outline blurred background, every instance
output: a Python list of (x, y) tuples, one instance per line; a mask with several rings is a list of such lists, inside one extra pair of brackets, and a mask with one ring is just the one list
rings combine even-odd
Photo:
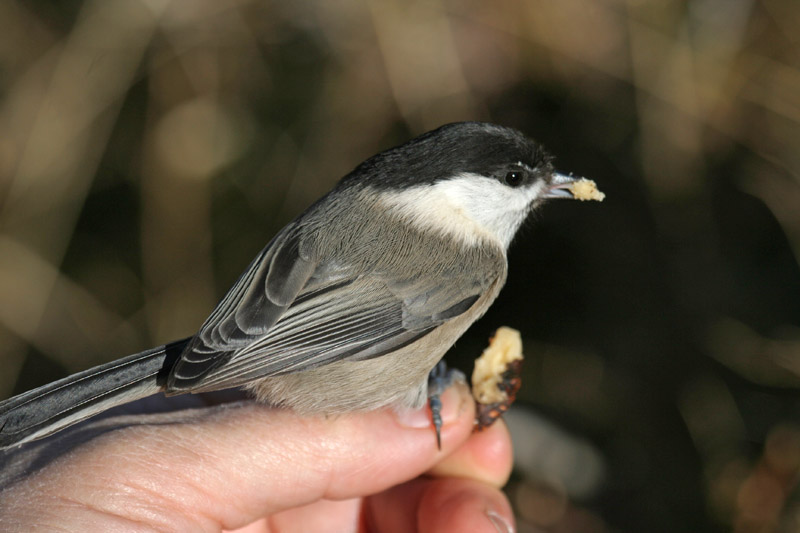
[(551, 149), (560, 170), (593, 178), (607, 195), (605, 203), (552, 202), (532, 220), (510, 252), (510, 278), (498, 302), (451, 352), (450, 360), (468, 371), (494, 329), (503, 324), (522, 330), (527, 358), (518, 408), (510, 414), (519, 469), (508, 489), (523, 531), (800, 531), (800, 268), (800, 3), (795, 0), (537, 0), (498, 2), (434, 0), (271, 1), (267, 0), (6, 0), (0, 3), (0, 399), (82, 369), (193, 333), (230, 285), (271, 236), (364, 158), (443, 123), (463, 119), (487, 120), (519, 128)]

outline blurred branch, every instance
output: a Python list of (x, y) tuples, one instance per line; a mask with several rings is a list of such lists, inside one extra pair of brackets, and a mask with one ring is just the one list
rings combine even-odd
[(741, 323), (728, 318), (717, 322), (710, 331), (709, 344), (711, 355), (721, 363), (754, 383), (775, 387), (800, 387), (800, 330), (794, 329), (794, 339), (778, 340), (765, 338)]
[[(0, 231), (27, 253), (27, 257), (41, 256), (42, 264), (57, 265), (61, 262), (123, 98), (131, 84), (157, 23), (155, 15), (144, 3), (109, 0), (93, 0), (85, 3), (78, 20), (68, 37), (58, 43), (40, 59), (35, 60), (9, 91), (0, 108), (0, 135), (11, 147), (16, 159), (7, 167), (13, 169), (4, 188), (4, 196), (0, 210)], [(59, 305), (50, 300), (55, 294), (58, 273), (49, 266), (47, 274), (36, 279), (37, 289), (26, 292), (25, 323), (12, 322), (19, 312), (19, 300), (2, 299), (0, 316), (5, 317), (7, 325), (34, 345), (40, 344), (39, 335), (48, 328), (38, 328), (47, 306)], [(46, 351), (58, 360), (65, 352), (63, 343), (48, 343)], [(19, 275), (7, 279), (21, 281)]]

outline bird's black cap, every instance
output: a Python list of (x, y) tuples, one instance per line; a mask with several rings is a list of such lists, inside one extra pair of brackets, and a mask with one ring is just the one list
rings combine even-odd
[(510, 165), (521, 163), (529, 168), (547, 172), (552, 172), (551, 157), (542, 146), (515, 129), (484, 122), (457, 122), (444, 125), (417, 137), (403, 144), (380, 153), (366, 160), (342, 180), (342, 185), (352, 185), (355, 181), (372, 186), (390, 189), (403, 189), (411, 186), (430, 184), (464, 173), (471, 173), (489, 176), (507, 171)]

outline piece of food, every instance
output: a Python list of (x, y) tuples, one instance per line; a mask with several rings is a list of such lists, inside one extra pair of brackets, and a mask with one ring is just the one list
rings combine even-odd
[(476, 430), (482, 430), (489, 426), (507, 410), (513, 402), (521, 385), (520, 372), (523, 357), (521, 337), (519, 331), (506, 327), (500, 327), (490, 340), (490, 344), (476, 361), (472, 377), (472, 392), (477, 404), (476, 409)]
[(583, 178), (572, 183), (568, 188), (568, 189), (572, 194), (575, 199), (582, 201), (592, 200), (599, 201), (603, 201), (606, 195), (599, 190), (595, 182), (588, 179)]

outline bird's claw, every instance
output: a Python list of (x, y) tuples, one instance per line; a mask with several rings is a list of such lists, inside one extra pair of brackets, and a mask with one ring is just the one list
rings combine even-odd
[(437, 446), (441, 451), (441, 428), (443, 424), (441, 414), (442, 407), (441, 394), (458, 379), (465, 380), (463, 373), (456, 369), (449, 369), (444, 360), (440, 360), (429, 374), (428, 389), (428, 396), (432, 422), (436, 433)]

